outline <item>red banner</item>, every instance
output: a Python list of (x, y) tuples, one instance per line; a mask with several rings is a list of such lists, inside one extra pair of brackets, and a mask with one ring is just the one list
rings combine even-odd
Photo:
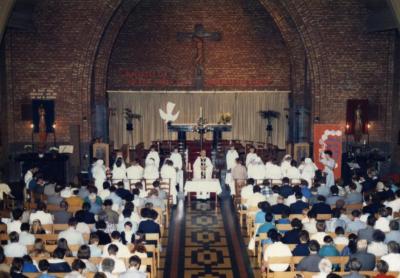
[(314, 124), (314, 142), (313, 147), (314, 161), (318, 168), (323, 170), (324, 166), (320, 162), (321, 154), (326, 150), (331, 150), (333, 154), (332, 158), (336, 161), (334, 172), (335, 180), (341, 177), (342, 151), (342, 138), (344, 133), (342, 125), (336, 124)]

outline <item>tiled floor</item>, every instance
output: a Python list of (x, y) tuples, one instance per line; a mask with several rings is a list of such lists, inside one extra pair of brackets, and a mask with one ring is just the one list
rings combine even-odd
[(231, 258), (229, 252), (223, 221), (220, 209), (216, 210), (212, 202), (202, 202), (193, 202), (187, 211), (185, 224), (186, 228), (185, 237), (185, 246), (184, 277), (233, 277), (232, 264)]

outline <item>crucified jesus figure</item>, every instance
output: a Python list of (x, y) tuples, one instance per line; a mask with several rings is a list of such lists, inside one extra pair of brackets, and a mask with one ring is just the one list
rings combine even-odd
[(212, 41), (221, 41), (221, 33), (217, 32), (205, 32), (203, 24), (196, 24), (194, 27), (194, 32), (187, 33), (181, 32), (177, 33), (177, 41), (181, 41), (187, 38), (191, 39), (196, 49), (196, 54), (194, 60), (195, 71), (194, 74), (194, 86), (197, 91), (203, 89), (204, 75), (204, 39), (208, 39)]

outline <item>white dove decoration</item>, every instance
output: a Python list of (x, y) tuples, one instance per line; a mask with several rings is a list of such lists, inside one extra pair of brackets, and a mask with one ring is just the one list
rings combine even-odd
[(168, 102), (166, 106), (166, 112), (164, 112), (160, 107), (159, 111), (161, 119), (162, 119), (166, 122), (165, 123), (177, 121), (175, 120), (178, 118), (180, 111), (179, 111), (175, 114), (173, 114), (173, 109), (174, 111), (175, 104), (171, 102)]

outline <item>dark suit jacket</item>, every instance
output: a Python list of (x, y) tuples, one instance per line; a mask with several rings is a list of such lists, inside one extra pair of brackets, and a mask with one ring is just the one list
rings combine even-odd
[(315, 212), (317, 214), (331, 214), (332, 212), (331, 208), (328, 204), (320, 202), (317, 203), (312, 206), (312, 207), (311, 211)]
[(160, 225), (152, 220), (145, 220), (140, 222), (137, 233), (145, 234), (148, 233), (160, 233)]
[(101, 230), (97, 230), (96, 233), (98, 235), (99, 239), (99, 245), (106, 245), (110, 243), (111, 243), (111, 239), (109, 235), (110, 234), (108, 234)]
[(131, 192), (130, 191), (123, 188), (119, 188), (116, 190), (116, 194), (122, 199), (128, 202), (131, 202), (133, 200), (133, 196)]
[(294, 230), (287, 231), (282, 239), (282, 242), (286, 244), (296, 244), (300, 243), (299, 236), (299, 234), (301, 230), (297, 229), (292, 229)]
[(296, 271), (318, 272), (319, 272), (318, 264), (322, 258), (322, 257), (317, 254), (312, 254), (308, 256), (303, 258), (299, 263), (296, 268)]
[(276, 204), (271, 207), (271, 212), (274, 214), (282, 214), (285, 210), (288, 213), (290, 213), (290, 208), (287, 206), (283, 204)]
[(365, 251), (361, 252), (357, 252), (351, 255), (350, 255), (349, 259), (355, 258), (359, 260), (360, 261), (362, 266), (361, 269), (363, 271), (370, 271), (374, 270), (376, 261), (375, 255), (368, 253)]
[(62, 262), (60, 263), (50, 263), (50, 265), (48, 270), (49, 274), (51, 272), (71, 272), (71, 268), (67, 262)]
[(293, 190), (293, 189), (290, 185), (284, 184), (286, 185), (282, 185), (279, 189), (278, 193), (285, 198), (286, 198), (294, 193)]
[(308, 256), (310, 253), (309, 248), (307, 243), (299, 243), (301, 244), (297, 244), (295, 248), (294, 248), (292, 252), (293, 256)]
[(304, 209), (309, 207), (308, 203), (304, 202), (300, 200), (299, 200), (294, 203), (290, 205), (290, 210), (291, 214), (301, 214), (303, 210)]
[(78, 222), (83, 222), (87, 224), (94, 224), (96, 222), (94, 214), (88, 211), (81, 210), (76, 212), (75, 217)]

